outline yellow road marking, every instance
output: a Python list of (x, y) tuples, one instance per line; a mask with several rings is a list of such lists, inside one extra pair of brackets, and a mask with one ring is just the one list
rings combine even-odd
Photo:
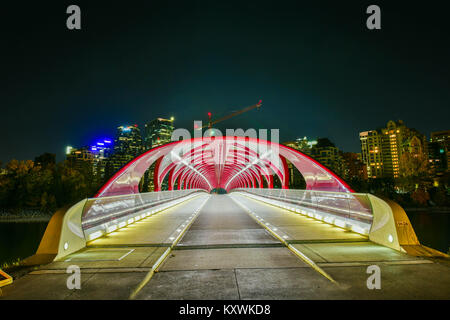
[(175, 240), (172, 243), (170, 247), (166, 249), (166, 250), (154, 264), (149, 272), (143, 280), (134, 291), (130, 294), (129, 300), (134, 300), (137, 295), (142, 289), (153, 277), (154, 273), (158, 272), (159, 268), (168, 256), (173, 249), (178, 243), (182, 237), (196, 219), (200, 212), (203, 207), (210, 198), (209, 195), (202, 204), (198, 208), (195, 213), (195, 215), (179, 234)]
[(231, 196), (229, 197), (234, 201), (246, 211), (256, 222), (264, 228), (276, 238), (285, 245), (288, 249), (314, 269), (316, 271), (333, 283), (338, 284), (334, 279), (303, 253), (293, 246), (280, 236), (274, 231), (266, 225), (258, 220), (250, 210), (246, 206), (242, 204)]

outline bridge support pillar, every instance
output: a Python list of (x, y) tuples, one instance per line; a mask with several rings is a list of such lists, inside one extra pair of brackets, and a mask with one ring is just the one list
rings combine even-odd
[(160, 157), (156, 162), (154, 170), (154, 191), (161, 191), (161, 184), (159, 180), (159, 170), (161, 162), (163, 158), (164, 157)]
[(274, 176), (270, 175), (268, 177), (268, 187), (269, 189), (273, 189), (273, 177)]
[(289, 189), (289, 168), (287, 163), (286, 158), (280, 155), (281, 163), (282, 161), (283, 171), (283, 180), (281, 181), (282, 185), (282, 189)]
[(174, 169), (173, 167), (169, 173), (168, 182), (169, 180), (168, 185), (168, 190), (171, 191), (173, 190), (173, 184), (172, 180), (175, 167)]

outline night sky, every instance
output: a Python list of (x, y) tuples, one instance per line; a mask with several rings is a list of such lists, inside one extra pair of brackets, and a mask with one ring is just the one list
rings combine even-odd
[[(263, 100), (263, 107), (227, 121), (217, 128), (279, 128), (282, 141), (302, 137), (328, 137), (343, 151), (359, 151), (359, 132), (384, 126), (388, 120), (403, 119), (407, 126), (415, 128), (429, 136), (430, 132), (449, 129), (450, 108), (450, 55), (448, 11), (443, 7), (444, 1), (428, 1), (417, 4), (412, 1), (215, 1), (97, 1), (40, 1), (12, 4), (2, 3), (0, 24), (1, 40), (1, 115), (0, 161), (32, 159), (43, 152), (57, 153), (59, 161), (63, 159), (65, 145), (79, 146), (92, 144), (97, 138), (113, 137), (117, 126), (136, 123), (143, 127), (144, 123), (157, 117), (176, 117), (175, 127), (192, 128), (194, 120), (206, 120), (208, 110), (218, 117)], [(80, 5), (82, 12), (82, 31), (71, 31), (66, 28), (66, 7), (71, 4)], [(371, 4), (379, 4), (382, 12), (382, 30), (371, 31), (366, 28), (366, 7)]]

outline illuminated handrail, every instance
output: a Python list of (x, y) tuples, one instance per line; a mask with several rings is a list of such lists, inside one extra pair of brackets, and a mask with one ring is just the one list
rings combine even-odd
[(369, 241), (397, 250), (405, 252), (404, 246), (408, 248), (420, 245), (416, 235), (404, 210), (401, 206), (388, 199), (383, 199), (371, 194), (309, 190), (243, 188), (245, 189), (234, 189), (233, 191), (269, 204), (277, 206), (342, 228), (368, 236)]
[(290, 210), (310, 216), (341, 227), (347, 228), (359, 233), (368, 235), (373, 219), (373, 215), (371, 203), (368, 194), (331, 192), (325, 191), (305, 190), (283, 189), (241, 188), (233, 190), (235, 192), (244, 192), (251, 195), (264, 198), (268, 202)]
[[(64, 214), (60, 228), (60, 233), (55, 260), (57, 261), (63, 259), (68, 255), (85, 247), (88, 242), (122, 228), (151, 215), (155, 214), (205, 192), (203, 189), (190, 189), (186, 190), (180, 190), (132, 194), (99, 198), (84, 199), (68, 209)], [(54, 230), (49, 230), (50, 237), (54, 237)]]
[(83, 230), (88, 229), (107, 222), (111, 222), (125, 216), (153, 207), (158, 206), (167, 202), (182, 198), (197, 192), (204, 192), (203, 190), (197, 189), (189, 189), (187, 190), (179, 190), (155, 192), (114, 196), (88, 199), (83, 209), (82, 218), (82, 224)]

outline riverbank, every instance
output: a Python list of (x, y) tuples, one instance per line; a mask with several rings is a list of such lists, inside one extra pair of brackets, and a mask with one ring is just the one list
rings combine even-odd
[(17, 210), (11, 209), (12, 210), (6, 209), (0, 209), (0, 223), (21, 223), (44, 222), (48, 222), (51, 218), (52, 214), (47, 212), (41, 212), (40, 210), (26, 209), (21, 209)]
[(404, 209), (406, 213), (411, 212), (418, 212), (437, 213), (450, 213), (450, 207), (422, 207), (416, 208), (418, 207), (410, 208), (406, 208), (408, 207), (404, 208)]
[(14, 216), (0, 216), (0, 223), (24, 223), (43, 222), (48, 222), (51, 218), (50, 214), (49, 216), (36, 216), (32, 217)]
[(34, 254), (38, 247), (48, 224), (48, 221), (38, 221), (45, 218), (45, 216), (35, 216), (33, 217), (22, 217), (18, 219), (10, 220), (14, 217), (9, 217), (10, 221), (2, 221), (5, 223), (0, 223), (0, 266), (4, 267), (14, 267), (19, 265), (20, 261)]
[(450, 211), (446, 208), (438, 208), (434, 207), (433, 209), (429, 208), (406, 208), (405, 210), (408, 217), (421, 244), (426, 246), (448, 254), (450, 253), (450, 235), (448, 231), (450, 228)]

